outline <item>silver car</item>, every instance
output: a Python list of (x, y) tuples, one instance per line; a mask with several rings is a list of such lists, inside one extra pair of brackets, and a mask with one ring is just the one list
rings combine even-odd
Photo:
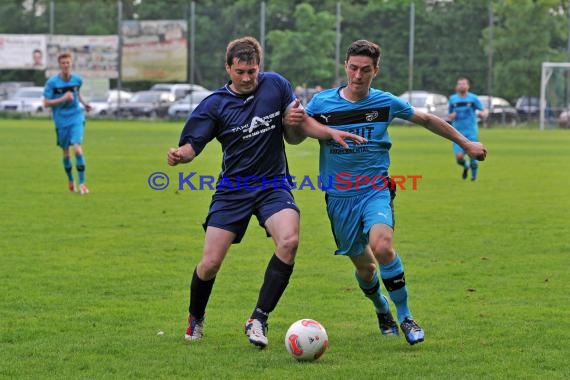
[(436, 115), (445, 120), (448, 120), (449, 102), (447, 96), (441, 94), (424, 91), (407, 91), (402, 94), (399, 97), (409, 102), (412, 106), (418, 110)]
[(519, 117), (516, 108), (511, 105), (506, 99), (498, 97), (491, 97), (487, 95), (478, 95), (479, 100), (488, 111), (488, 116), (486, 120), (482, 120), (478, 114), (478, 123), (491, 124), (506, 124), (515, 125), (518, 123)]
[(169, 107), (168, 112), (168, 117), (172, 119), (183, 119), (187, 118), (190, 113), (195, 109), (200, 102), (208, 96), (214, 92), (206, 90), (204, 91), (194, 91), (183, 98), (177, 101)]
[[(109, 90), (105, 96), (101, 97), (94, 97), (86, 99), (92, 108), (90, 112), (85, 114), (88, 116), (93, 117), (100, 117), (113, 116), (117, 114), (117, 109), (119, 102), (119, 90)], [(125, 91), (121, 91), (120, 99), (122, 103), (126, 103), (132, 98), (133, 94), (129, 92)], [(80, 106), (83, 108), (83, 105)]]
[(0, 102), (0, 111), (5, 111), (29, 114), (29, 115), (48, 114), (43, 104), (43, 94), (44, 88), (36, 86), (34, 87), (22, 87), (17, 90), (11, 98)]

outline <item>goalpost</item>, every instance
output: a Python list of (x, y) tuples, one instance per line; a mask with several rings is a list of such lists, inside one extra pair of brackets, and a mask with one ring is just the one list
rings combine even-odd
[(570, 62), (542, 62), (539, 110), (540, 129), (544, 131), (546, 123), (550, 124), (557, 124), (557, 118), (561, 111), (569, 110), (570, 100)]

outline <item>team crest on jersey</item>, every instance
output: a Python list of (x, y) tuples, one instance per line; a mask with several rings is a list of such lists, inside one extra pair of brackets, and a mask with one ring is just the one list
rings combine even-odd
[(365, 114), (365, 119), (370, 122), (378, 118), (379, 114), (378, 111), (373, 111)]

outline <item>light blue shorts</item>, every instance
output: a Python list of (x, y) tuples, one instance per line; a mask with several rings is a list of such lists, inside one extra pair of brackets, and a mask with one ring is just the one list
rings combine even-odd
[(395, 196), (395, 190), (391, 190), (387, 188), (383, 190), (373, 190), (365, 194), (352, 197), (340, 197), (326, 196), (327, 211), (331, 225), (332, 230), (337, 247), (335, 254), (339, 255), (356, 256), (361, 255), (368, 243), (368, 234), (373, 225), (378, 224), (384, 224), (394, 228), (395, 221), (394, 219), (393, 200)]
[(84, 122), (80, 122), (69, 126), (61, 127), (56, 127), (57, 145), (64, 149), (65, 149), (72, 145), (77, 144), (82, 144), (83, 140), (84, 130)]
[[(478, 135), (477, 131), (471, 131), (473, 132), (466, 133), (460, 132), (462, 135), (466, 137), (469, 141), (476, 142), (478, 141)], [(463, 149), (458, 145), (455, 143), (453, 143), (453, 151), (456, 156), (459, 153), (465, 153)]]

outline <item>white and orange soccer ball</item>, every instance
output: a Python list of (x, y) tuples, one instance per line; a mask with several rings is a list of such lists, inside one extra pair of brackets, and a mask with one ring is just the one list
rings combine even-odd
[(285, 346), (290, 355), (294, 358), (300, 361), (312, 361), (317, 359), (322, 356), (328, 347), (328, 337), (325, 328), (318, 322), (312, 319), (302, 319), (293, 323), (289, 328), (285, 336)]

